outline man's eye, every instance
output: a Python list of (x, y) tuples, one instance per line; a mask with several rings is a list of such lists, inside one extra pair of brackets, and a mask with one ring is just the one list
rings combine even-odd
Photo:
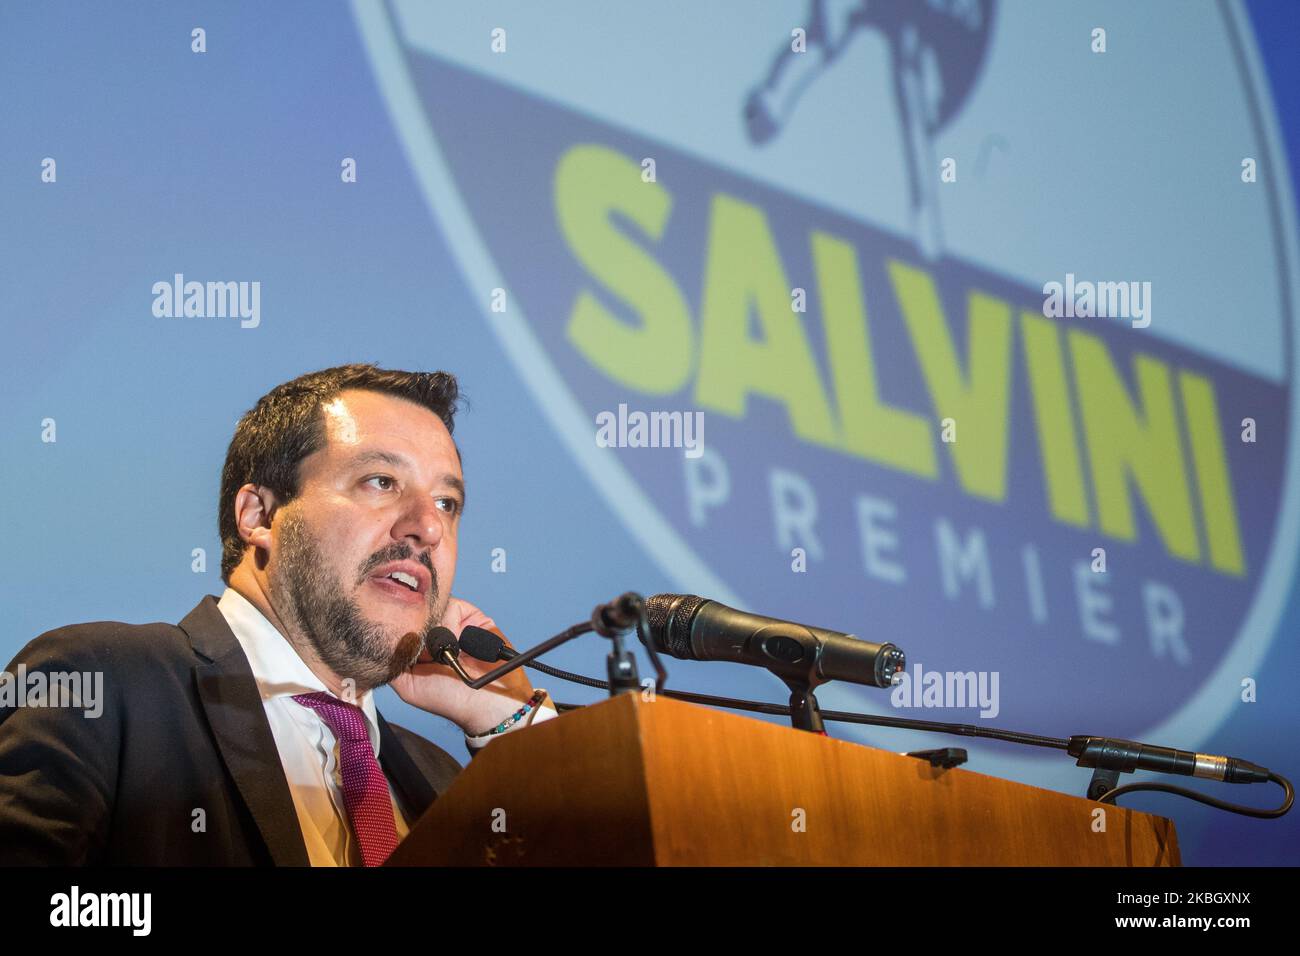
[(394, 480), (391, 476), (379, 475), (366, 479), (367, 483), (376, 482), (387, 482), (389, 486), (383, 487), (379, 487), (379, 490), (390, 490), (394, 481)]
[(455, 514), (459, 513), (460, 507), (460, 503), (457, 498), (444, 497), (437, 500), (449, 514)]

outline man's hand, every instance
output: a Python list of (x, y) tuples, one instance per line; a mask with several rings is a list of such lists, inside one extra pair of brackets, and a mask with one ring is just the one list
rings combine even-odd
[[(449, 666), (433, 663), (426, 649), (422, 649), (421, 656), (414, 666), (393, 681), (391, 685), (400, 698), (416, 707), (452, 720), (469, 736), (484, 733), (511, 715), (531, 697), (533, 688), (522, 667), (478, 690), (470, 689)], [(474, 605), (452, 596), (442, 622), (458, 639), (466, 626), (477, 626), (493, 632), (509, 643), (491, 619)], [(501, 662), (488, 664), (464, 654), (459, 659), (461, 666), (473, 679), (496, 668)]]

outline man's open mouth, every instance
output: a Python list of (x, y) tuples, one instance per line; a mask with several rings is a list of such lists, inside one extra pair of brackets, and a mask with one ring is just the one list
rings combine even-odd
[(402, 562), (400, 566), (390, 565), (381, 569), (369, 578), (375, 585), (391, 597), (410, 604), (424, 603), (431, 586), (431, 577), (428, 572), (417, 566), (412, 566), (410, 562)]
[(386, 579), (395, 581), (404, 585), (412, 591), (419, 591), (419, 581), (412, 575), (405, 572), (396, 571), (382, 577)]
[(423, 604), (426, 596), (390, 576), (381, 576), (368, 579), (378, 588), (388, 596), (402, 602), (412, 604)]

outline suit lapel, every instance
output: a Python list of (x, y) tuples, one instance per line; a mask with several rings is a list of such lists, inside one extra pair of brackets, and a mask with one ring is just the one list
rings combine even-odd
[(376, 711), (380, 734), (380, 747), (379, 758), (381, 766), (403, 803), (412, 825), (426, 810), (436, 797), (436, 792), (430, 782), (417, 766), (385, 719)]
[(211, 594), (207, 596), (179, 623), (203, 659), (194, 668), (197, 689), (223, 760), (249, 809), (276, 866), (309, 866), (309, 861), (292, 798), (260, 696), (248, 661)]

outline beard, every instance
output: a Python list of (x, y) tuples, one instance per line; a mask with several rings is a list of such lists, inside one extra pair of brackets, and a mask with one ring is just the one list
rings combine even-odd
[[(277, 614), (304, 637), (319, 658), (340, 679), (353, 681), (359, 693), (390, 683), (416, 662), (430, 633), (440, 625), (446, 602), (438, 593), (437, 574), (426, 557), (418, 558), (432, 573), (429, 598), (434, 606), (420, 631), (410, 631), (395, 640), (378, 624), (365, 617), (349, 586), (332, 575), (304, 518), (293, 508), (284, 510), (276, 563), (269, 575), (271, 598)], [(404, 541), (369, 559), (360, 570), (359, 579), (364, 582), (370, 570), (390, 561), (412, 559), (415, 552)]]

